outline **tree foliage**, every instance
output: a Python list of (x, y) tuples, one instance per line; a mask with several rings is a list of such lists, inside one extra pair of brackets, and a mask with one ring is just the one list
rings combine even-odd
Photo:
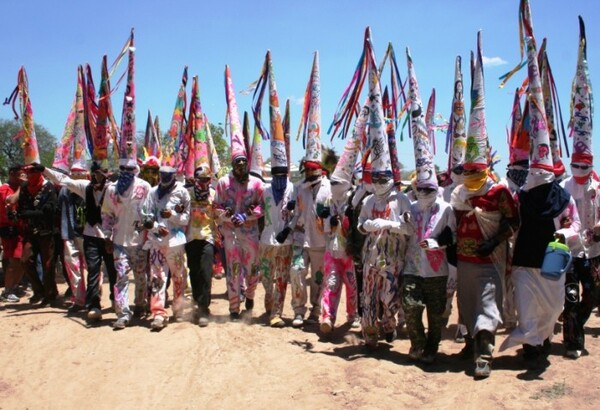
[[(20, 140), (15, 138), (21, 130), (21, 124), (17, 121), (0, 119), (0, 179), (5, 180), (7, 175), (7, 171), (10, 166), (23, 163), (24, 159)], [(51, 166), (53, 160), (56, 147), (56, 139), (46, 128), (39, 124), (35, 124), (35, 130), (40, 156), (41, 163), (46, 166)]]

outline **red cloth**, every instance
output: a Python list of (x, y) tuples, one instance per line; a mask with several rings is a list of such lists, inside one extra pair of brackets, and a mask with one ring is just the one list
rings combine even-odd
[[(490, 257), (480, 257), (475, 252), (484, 238), (474, 214), (468, 215), (468, 211), (456, 211), (457, 221), (457, 255), (459, 260), (472, 263), (486, 264), (492, 262)], [(470, 202), (473, 207), (478, 207), (485, 211), (500, 211), (505, 219), (517, 218), (518, 214), (517, 205), (507, 187), (496, 183), (487, 193), (483, 195), (471, 198)]]
[(0, 186), (0, 227), (5, 226), (17, 226), (16, 222), (9, 219), (7, 209), (5, 205), (7, 197), (15, 193), (15, 190), (11, 188), (9, 184), (4, 184)]

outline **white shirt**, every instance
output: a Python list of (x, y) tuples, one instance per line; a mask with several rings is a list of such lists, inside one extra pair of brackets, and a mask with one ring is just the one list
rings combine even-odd
[[(148, 232), (147, 240), (152, 245), (158, 247), (172, 247), (180, 245), (184, 245), (187, 241), (185, 230), (190, 220), (190, 196), (187, 190), (181, 182), (176, 182), (171, 191), (159, 198), (158, 191), (159, 186), (153, 187), (147, 197), (143, 207), (143, 211), (146, 215), (151, 214), (155, 217), (155, 227)], [(163, 237), (157, 234), (160, 227), (165, 227), (169, 232), (167, 236)], [(171, 214), (169, 218), (164, 218), (160, 215), (162, 210), (170, 210)], [(180, 214), (174, 209), (179, 205), (183, 205), (183, 210)]]

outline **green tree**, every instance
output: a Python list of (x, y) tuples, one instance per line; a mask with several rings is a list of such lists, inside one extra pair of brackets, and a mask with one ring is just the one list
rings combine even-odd
[[(17, 121), (0, 119), (0, 179), (5, 180), (7, 175), (7, 171), (10, 166), (17, 164), (22, 164), (24, 160), (20, 140), (15, 138), (21, 130), (21, 124)], [(56, 148), (56, 139), (46, 128), (39, 124), (35, 124), (35, 130), (40, 156), (41, 163), (46, 166), (51, 166), (53, 161)]]
[(231, 162), (230, 149), (229, 144), (225, 137), (225, 132), (223, 127), (221, 123), (216, 124), (210, 123), (210, 128), (212, 137), (218, 154), (221, 167), (221, 171), (219, 176), (224, 175), (230, 171), (231, 167)]

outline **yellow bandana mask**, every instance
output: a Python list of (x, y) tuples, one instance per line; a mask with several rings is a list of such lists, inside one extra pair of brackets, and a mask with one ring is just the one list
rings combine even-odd
[(474, 172), (473, 174), (464, 174), (464, 184), (467, 189), (472, 192), (479, 190), (483, 186), (487, 179), (487, 170), (482, 170)]

